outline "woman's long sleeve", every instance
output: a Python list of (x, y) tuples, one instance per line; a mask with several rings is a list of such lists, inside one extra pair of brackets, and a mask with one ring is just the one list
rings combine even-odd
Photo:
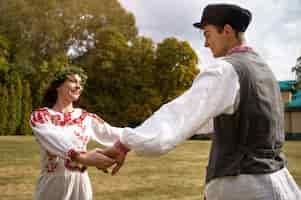
[(103, 120), (98, 116), (95, 114), (90, 114), (91, 120), (92, 120), (91, 124), (92, 128), (92, 139), (96, 141), (96, 142), (105, 146), (111, 146), (117, 141), (120, 139), (121, 132), (123, 131), (123, 128), (114, 127), (109, 124)]
[(52, 123), (50, 116), (48, 116), (45, 112), (41, 111), (34, 111), (31, 115), (30, 124), (34, 134), (40, 144), (48, 151), (52, 154), (56, 155), (63, 158), (68, 158), (68, 153), (71, 149), (75, 149), (76, 148), (74, 144), (73, 139), (69, 134), (65, 134), (62, 127), (60, 127), (60, 128)]

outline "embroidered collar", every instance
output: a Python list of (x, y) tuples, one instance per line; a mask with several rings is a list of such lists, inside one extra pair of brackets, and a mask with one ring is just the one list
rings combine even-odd
[(233, 53), (246, 52), (254, 52), (253, 48), (246, 46), (237, 46), (233, 48), (228, 51), (227, 55), (229, 55)]
[(60, 114), (65, 116), (66, 115), (71, 115), (72, 113), (72, 115), (76, 112), (78, 112), (79, 108), (72, 108), (72, 110), (70, 111), (64, 112), (58, 111), (52, 108), (47, 107), (43, 107), (53, 113)]
[(76, 125), (82, 124), (82, 122), (85, 118), (85, 117), (89, 115), (89, 113), (81, 109), (77, 109), (75, 110), (79, 110), (78, 115), (80, 116), (76, 116), (72, 115), (71, 117), (71, 114), (74, 114), (70, 112), (68, 113), (63, 113), (55, 111), (46, 107), (45, 107), (37, 110), (36, 113), (31, 122), (33, 125), (34, 127), (35, 122), (44, 123), (48, 120), (50, 120), (54, 125), (58, 126), (73, 125), (78, 124)]

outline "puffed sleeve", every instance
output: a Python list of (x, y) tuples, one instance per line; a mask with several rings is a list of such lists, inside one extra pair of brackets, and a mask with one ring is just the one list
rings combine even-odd
[(42, 110), (37, 110), (31, 113), (30, 124), (33, 132), (39, 143), (48, 151), (52, 154), (56, 155), (65, 159), (70, 157), (70, 153), (74, 152), (75, 148), (72, 141), (73, 139), (68, 134), (64, 134), (62, 128), (58, 126), (55, 126), (52, 122), (49, 114), (47, 111), (40, 109)]
[(195, 80), (192, 86), (184, 93), (170, 102), (164, 105), (151, 116), (146, 121), (136, 128), (125, 128), (121, 135), (121, 143), (128, 148), (138, 153), (139, 155), (152, 156), (160, 155), (168, 152), (193, 135), (213, 118), (223, 113), (233, 113), (235, 103), (239, 94), (240, 87), (238, 75), (232, 65), (226, 61), (220, 60), (202, 72)]
[(123, 128), (114, 127), (109, 124), (95, 114), (90, 113), (89, 115), (90, 121), (91, 119), (92, 134), (91, 138), (96, 141), (96, 142), (105, 146), (112, 146), (115, 142), (119, 140), (121, 133), (123, 130)]

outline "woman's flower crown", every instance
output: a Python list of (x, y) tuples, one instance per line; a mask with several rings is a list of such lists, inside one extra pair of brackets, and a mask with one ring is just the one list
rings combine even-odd
[(64, 82), (68, 77), (70, 75), (76, 74), (80, 76), (81, 80), (81, 85), (84, 86), (88, 77), (83, 69), (79, 67), (73, 66), (69, 66), (65, 68), (60, 70), (55, 73), (54, 78), (52, 81), (53, 82)]

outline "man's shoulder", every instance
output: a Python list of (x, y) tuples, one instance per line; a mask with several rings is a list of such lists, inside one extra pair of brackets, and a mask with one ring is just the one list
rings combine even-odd
[(232, 64), (223, 58), (219, 58), (217, 59), (216, 59), (212, 62), (204, 67), (200, 67), (200, 71), (196, 78), (195, 77), (194, 83), (199, 81), (206, 77), (220, 77), (229, 76), (233, 76), (233, 73), (236, 73), (234, 68)]
[(233, 68), (232, 64), (226, 59), (224, 58), (226, 57), (220, 57), (222, 58), (218, 58), (213, 61), (202, 69), (201, 67), (200, 72), (200, 74), (204, 72), (207, 73), (222, 73), (222, 74), (226, 71), (232, 70)]

